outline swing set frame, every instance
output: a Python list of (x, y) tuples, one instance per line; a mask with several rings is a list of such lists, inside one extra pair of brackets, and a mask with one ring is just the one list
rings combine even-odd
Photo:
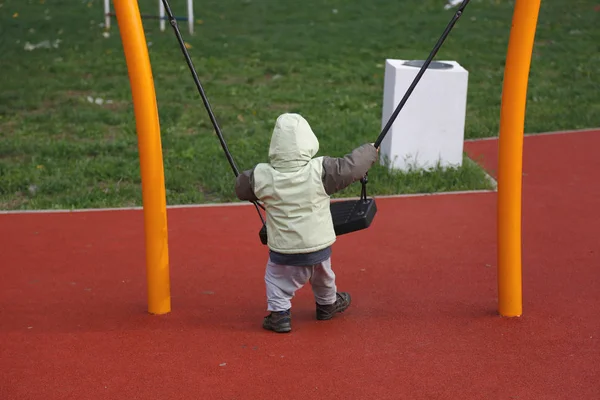
[[(517, 0), (515, 4), (505, 66), (500, 116), (497, 225), (498, 263), (498, 310), (500, 315), (508, 317), (522, 316), (522, 302), (521, 211), (523, 139), (527, 89), (531, 59), (541, 0)], [(171, 311), (168, 244), (164, 172), (156, 97), (147, 46), (137, 1), (114, 0), (115, 7), (131, 86), (140, 158), (146, 251), (146, 264), (148, 288), (148, 312), (152, 314), (165, 314)], [(401, 102), (378, 138), (377, 147), (401, 108)], [(464, 0), (460, 8), (464, 8), (469, 0)], [(171, 24), (176, 28), (176, 20), (172, 19)]]

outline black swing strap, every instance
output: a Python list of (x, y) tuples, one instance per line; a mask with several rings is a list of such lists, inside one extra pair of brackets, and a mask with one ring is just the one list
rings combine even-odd
[[(173, 14), (169, 4), (167, 0), (162, 0), (170, 23), (174, 30), (180, 46), (195, 83), (200, 94), (213, 126), (230, 165), (236, 177), (239, 175), (239, 170), (229, 150), (216, 119), (202, 85), (197, 74), (190, 56), (178, 27), (177, 21)], [(264, 210), (264, 206), (253, 200), (253, 203), (264, 226), (265, 223), (264, 218), (260, 212), (259, 207)]]
[(470, 0), (464, 0), (456, 12), (426, 60), (420, 69), (416, 76), (385, 126), (374, 144), (376, 148), (378, 148), (394, 122), (401, 109), (402, 109), (429, 65), (435, 56), (452, 29), (462, 14)]
[[(401, 110), (404, 106), (428, 67), (439, 50), (452, 29), (462, 14), (470, 0), (463, 0), (462, 4), (457, 10), (441, 36), (425, 61), (401, 100), (381, 132), (374, 144), (375, 148), (378, 148), (388, 132)], [(366, 193), (367, 173), (361, 180), (362, 187), (361, 192), (361, 199), (366, 202)]]

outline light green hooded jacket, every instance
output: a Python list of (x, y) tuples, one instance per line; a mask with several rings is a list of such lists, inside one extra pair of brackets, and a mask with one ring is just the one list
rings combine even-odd
[(342, 158), (324, 156), (313, 158), (319, 149), (319, 143), (308, 123), (301, 115), (288, 113), (280, 115), (276, 122), (272, 135), (269, 152), (270, 163), (259, 164), (252, 169), (244, 171), (236, 177), (235, 192), (240, 200), (261, 201), (265, 204), (268, 246), (272, 251), (289, 255), (313, 253), (324, 249), (334, 243), (336, 238), (330, 211), (330, 196), (362, 178), (377, 159), (377, 151), (373, 145), (368, 143), (358, 147)]
[(297, 114), (283, 114), (277, 120), (272, 136), (269, 151), (269, 163), (258, 164), (253, 171), (253, 189), (255, 194), (265, 205), (267, 217), (268, 246), (271, 250), (285, 254), (309, 253), (323, 249), (333, 244), (336, 239), (330, 208), (330, 199), (323, 184), (323, 157), (313, 158), (319, 149), (319, 142), (308, 123), (303, 117)]

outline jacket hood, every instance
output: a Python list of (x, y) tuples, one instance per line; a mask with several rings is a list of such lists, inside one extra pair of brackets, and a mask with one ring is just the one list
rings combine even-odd
[(269, 151), (269, 158), (271, 166), (278, 170), (294, 170), (306, 165), (319, 150), (319, 144), (318, 140), (307, 121), (299, 114), (286, 113), (279, 116), (276, 122), (271, 139)]

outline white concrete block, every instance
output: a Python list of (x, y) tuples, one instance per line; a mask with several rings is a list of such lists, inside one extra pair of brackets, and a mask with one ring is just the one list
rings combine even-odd
[[(454, 61), (433, 61), (423, 75), (380, 146), (380, 159), (383, 166), (388, 162), (391, 169), (407, 170), (412, 169), (429, 169), (439, 164), (443, 167), (454, 167), (462, 165), (468, 81), (468, 71)], [(388, 59), (385, 66), (384, 93), (382, 119), (382, 129), (386, 124), (418, 72), (422, 61), (416, 66), (406, 65), (407, 60), (398, 60)]]

